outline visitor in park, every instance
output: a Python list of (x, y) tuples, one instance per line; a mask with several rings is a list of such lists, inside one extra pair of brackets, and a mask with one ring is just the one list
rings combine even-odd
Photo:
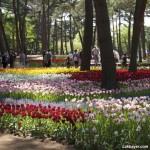
[(125, 66), (127, 65), (127, 56), (125, 52), (122, 58), (122, 65)]
[(43, 58), (43, 67), (45, 67), (44, 64), (45, 66), (44, 61), (44, 56), (46, 52), (45, 49), (42, 54)]
[(73, 59), (73, 55), (70, 51), (68, 55), (70, 58), (71, 59)]
[(12, 52), (14, 57), (14, 62), (16, 60), (16, 56), (17, 56), (15, 52)]
[(15, 57), (13, 53), (14, 52), (10, 52), (9, 56), (10, 58), (10, 68), (14, 68)]
[(71, 64), (71, 61), (69, 55), (68, 55), (66, 59), (66, 67), (69, 68), (70, 68)]
[(26, 56), (23, 52), (19, 55), (20, 59), (20, 63), (21, 67), (25, 67), (26, 61)]
[(70, 51), (68, 55), (70, 59), (70, 63), (73, 64), (73, 55)]
[(95, 46), (92, 50), (93, 56), (94, 58), (95, 66), (97, 66), (99, 62), (100, 56), (100, 52), (99, 48)]
[(45, 53), (43, 57), (43, 67), (47, 67), (48, 65), (48, 55), (47, 57), (48, 52), (46, 50)]
[(51, 61), (52, 55), (49, 49), (47, 52), (47, 67), (50, 67), (51, 65)]
[(10, 60), (9, 53), (7, 51), (5, 54), (4, 52), (5, 58), (5, 63), (6, 67), (5, 68), (9, 65), (7, 64), (10, 64)]
[(82, 49), (79, 53), (79, 65), (81, 65), (82, 57)]
[(119, 57), (119, 53), (115, 50), (113, 50), (114, 57), (115, 61), (115, 63), (119, 62), (120, 58)]
[(78, 55), (77, 50), (75, 50), (73, 56), (74, 64), (75, 68), (77, 68), (79, 64), (79, 53)]
[(4, 52), (2, 52), (1, 55), (3, 68), (6, 68), (7, 67), (6, 56)]

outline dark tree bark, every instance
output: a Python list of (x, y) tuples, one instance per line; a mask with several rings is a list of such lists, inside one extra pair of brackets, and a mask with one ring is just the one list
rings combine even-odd
[(92, 42), (92, 49), (94, 47), (96, 39), (96, 32), (97, 30), (95, 25), (94, 29)]
[(121, 10), (119, 8), (119, 28), (118, 39), (119, 39), (118, 43), (119, 41), (118, 46), (118, 50), (120, 57), (122, 54), (122, 47), (121, 34)]
[(64, 30), (65, 36), (65, 44), (66, 54), (68, 54), (67, 39), (67, 26), (65, 18), (65, 15), (64, 17), (64, 26), (65, 32)]
[(17, 52), (18, 54), (21, 50), (21, 44), (19, 30), (19, 0), (13, 0), (13, 9), (15, 16), (15, 21), (16, 35), (16, 44)]
[(113, 49), (116, 49), (116, 41), (115, 38), (116, 40), (115, 35), (115, 27), (114, 20), (115, 22), (114, 17), (113, 15), (115, 14), (112, 14), (112, 24), (113, 30), (112, 37)]
[(129, 20), (128, 25), (128, 50), (127, 52), (128, 54), (129, 59), (131, 55), (131, 20), (132, 12), (130, 12), (130, 14), (128, 18), (128, 22)]
[(141, 39), (142, 45), (143, 55), (143, 59), (146, 60), (146, 55), (145, 42), (145, 32), (144, 21), (143, 24), (141, 34)]
[[(36, 54), (37, 52), (40, 48), (39, 44), (40, 40), (40, 35), (41, 27), (40, 23), (41, 25), (41, 11), (39, 11), (38, 14), (38, 16), (36, 20), (35, 18), (36, 22)], [(36, 16), (35, 15), (35, 17), (36, 17)]]
[(27, 14), (26, 9), (28, 2), (28, 0), (25, 0), (25, 3), (23, 9), (23, 14), (21, 17), (19, 14), (20, 21), (19, 19), (20, 31), (21, 47), (21, 50), (27, 55), (26, 40), (26, 16)]
[[(3, 35), (2, 22), (2, 13), (1, 8), (0, 9), (0, 52), (4, 52), (5, 50), (4, 44)], [(1, 7), (1, 0), (0, 2), (0, 7)]]
[(55, 49), (54, 47), (55, 54), (58, 54), (58, 30), (57, 32), (58, 29), (57, 24), (57, 20), (55, 20), (54, 31), (55, 32), (54, 36), (55, 42), (54, 40), (55, 44)]
[(84, 33), (83, 46), (82, 55), (83, 56), (82, 58), (81, 65), (81, 71), (90, 70), (90, 66), (91, 50), (92, 43), (93, 27), (93, 7), (92, 0), (85, 0), (85, 18), (84, 29)]
[(43, 8), (42, 13), (42, 50), (46, 50), (47, 48), (47, 34), (46, 21), (47, 23), (46, 18), (46, 13), (45, 8), (46, 10), (45, 5), (45, 0), (42, 0), (42, 10)]
[(110, 25), (107, 6), (106, 0), (94, 0), (94, 4), (96, 12), (96, 21), (98, 33), (98, 40), (100, 47), (101, 54), (102, 72), (102, 80), (101, 87), (105, 89), (114, 89), (117, 87), (116, 76), (116, 67), (114, 58), (113, 53), (112, 41), (110, 29)]
[(150, 40), (148, 43), (148, 52), (150, 55)]
[(74, 49), (73, 47), (72, 34), (72, 15), (70, 13), (69, 17), (70, 25), (70, 30), (69, 34), (70, 38), (69, 36), (70, 42), (70, 47), (72, 54)]
[(83, 49), (83, 38), (81, 33), (79, 29), (78, 31), (80, 40), (82, 49)]
[(0, 42), (2, 43), (0, 43), (2, 50), (2, 51), (6, 51), (5, 50), (9, 52), (10, 51), (8, 41), (6, 36), (4, 27), (2, 19), (2, 13), (0, 8)]
[(50, 49), (50, 39), (51, 41), (50, 37), (51, 27), (51, 23), (50, 10), (50, 0), (48, 0), (48, 4), (47, 15), (47, 48)]
[(60, 32), (61, 36), (60, 34), (61, 40), (61, 41), (60, 54), (63, 55), (64, 54), (63, 45), (63, 16), (61, 16), (61, 22), (60, 20), (61, 26), (61, 34)]
[(116, 20), (116, 41), (117, 45), (116, 43), (117, 47), (117, 51), (119, 48), (119, 38), (118, 27), (117, 18)]
[(139, 39), (143, 23), (144, 14), (146, 6), (147, 0), (136, 0), (136, 5), (134, 15), (134, 22), (133, 31), (132, 42), (131, 53), (131, 57), (129, 67), (129, 72), (136, 72), (137, 70), (137, 52), (139, 41)]
[(142, 62), (142, 58), (141, 47), (141, 43), (139, 41), (139, 49), (138, 47), (139, 53), (139, 62), (141, 63)]

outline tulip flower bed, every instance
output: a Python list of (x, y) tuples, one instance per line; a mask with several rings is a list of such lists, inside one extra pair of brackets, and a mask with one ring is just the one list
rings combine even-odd
[[(33, 67), (43, 67), (43, 59), (42, 55), (28, 55), (27, 58), (27, 62), (28, 66)], [(63, 56), (57, 55), (55, 59), (55, 57), (51, 59), (53, 60), (51, 60), (52, 62), (52, 66), (64, 66), (66, 61), (66, 57), (68, 56)], [(16, 60), (19, 61), (20, 59), (18, 56)]]
[(21, 104), (13, 103), (0, 103), (0, 130), (9, 130), (9, 132), (18, 135), (28, 136), (29, 135), (35, 136), (41, 138), (48, 137), (52, 137), (56, 139), (66, 140), (70, 143), (75, 144), (77, 148), (82, 149), (89, 149), (93, 148), (98, 150), (99, 149), (121, 149), (123, 145), (127, 144), (130, 145), (144, 145), (148, 147), (150, 143), (150, 98), (145, 96), (143, 97), (127, 98), (116, 99), (112, 98), (106, 99), (96, 99), (90, 100), (88, 97), (86, 103), (82, 100), (72, 100), (73, 105), (74, 109), (65, 108), (57, 107), (53, 107), (50, 105), (46, 105), (38, 104), (40, 105), (28, 104)]
[[(59, 140), (64, 140), (69, 143), (73, 144), (80, 149), (97, 149), (95, 150), (104, 149), (122, 149), (122, 145), (141, 145), (150, 146), (150, 70), (140, 70), (135, 74), (131, 74), (124, 70), (117, 70), (117, 78), (119, 82), (120, 88), (115, 90), (105, 90), (100, 88), (100, 82), (97, 82), (101, 75), (100, 70), (93, 70), (89, 72), (79, 72), (79, 69), (70, 68), (72, 69), (56, 68), (46, 69), (26, 68), (22, 69), (2, 69), (0, 73), (0, 132), (7, 131), (13, 134), (21, 136), (35, 136), (41, 138), (53, 138)], [(85, 75), (86, 80), (83, 79)]]
[[(117, 80), (120, 81), (125, 81), (129, 79), (133, 80), (137, 80), (146, 78), (150, 78), (150, 70), (139, 70), (135, 73), (130, 73), (126, 70), (117, 70), (116, 76), (117, 74)], [(73, 72), (71, 78), (71, 79), (82, 80), (98, 81), (100, 81), (102, 76), (101, 71), (95, 70), (87, 72)]]

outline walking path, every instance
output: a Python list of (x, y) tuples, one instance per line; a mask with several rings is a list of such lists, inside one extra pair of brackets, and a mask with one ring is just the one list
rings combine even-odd
[(76, 149), (72, 146), (65, 145), (55, 142), (57, 141), (52, 141), (48, 139), (46, 139), (43, 141), (39, 140), (41, 139), (36, 139), (32, 137), (26, 137), (26, 138), (15, 136), (8, 134), (3, 134), (1, 135), (0, 136), (0, 150), (74, 150)]

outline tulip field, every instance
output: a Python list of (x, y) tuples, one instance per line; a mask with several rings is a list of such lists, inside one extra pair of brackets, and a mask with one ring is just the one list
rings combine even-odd
[(107, 150), (122, 149), (123, 145), (137, 145), (144, 146), (146, 148), (150, 147), (150, 70), (139, 70), (135, 73), (130, 73), (126, 70), (117, 70), (118, 89), (110, 90), (105, 90), (100, 88), (101, 80), (101, 71), (99, 68), (95, 68), (90, 71), (84, 72), (79, 71), (79, 68), (65, 68), (61, 67), (57, 68), (14, 68), (0, 69), (0, 133), (6, 131), (12, 134), (25, 137), (30, 136), (34, 136), (40, 138), (48, 138), (56, 140), (64, 141), (69, 144), (73, 144), (78, 149), (82, 149), (89, 150), (93, 149), (98, 150)]

